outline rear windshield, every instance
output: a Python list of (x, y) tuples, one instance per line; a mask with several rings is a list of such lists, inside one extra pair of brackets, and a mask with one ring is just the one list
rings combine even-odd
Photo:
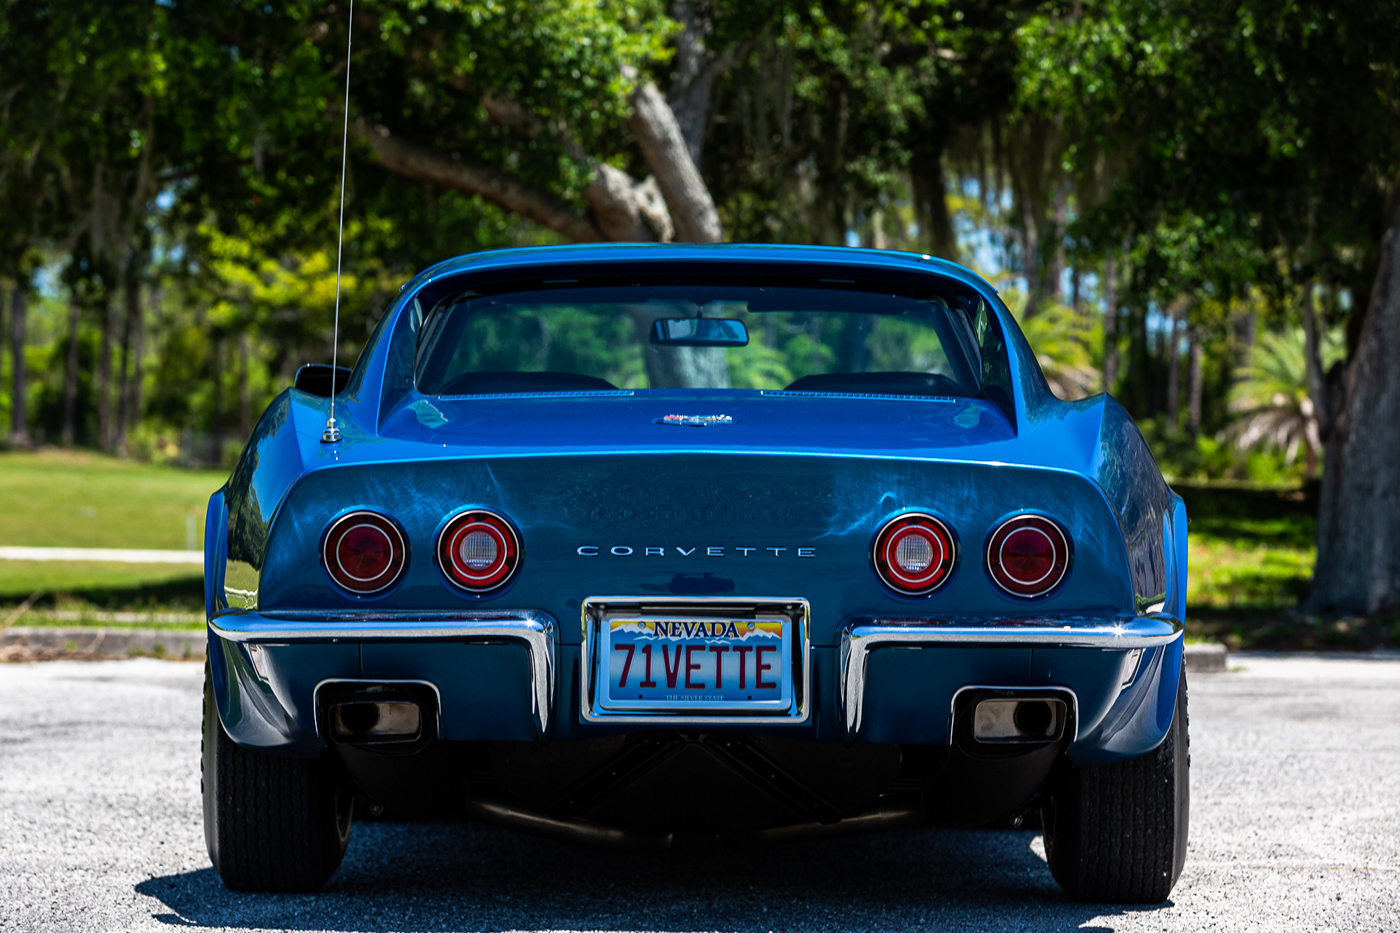
[(464, 293), (438, 304), (423, 322), (415, 366), (417, 389), (426, 395), (466, 395), (535, 392), (721, 388), (966, 397), (979, 395), (982, 368), (976, 336), (962, 307), (933, 294), (915, 297), (837, 288), (694, 284), (634, 285), (545, 288), (488, 294)]

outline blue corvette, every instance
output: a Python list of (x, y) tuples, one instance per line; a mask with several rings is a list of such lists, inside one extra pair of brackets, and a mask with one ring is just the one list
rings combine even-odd
[(747, 246), (612, 246), (515, 250), (467, 256), (431, 267), (404, 286), (351, 371), (307, 366), (262, 417), (228, 482), (209, 502), (206, 561), (209, 650), (202, 763), (206, 836), (214, 867), (234, 890), (312, 890), (328, 880), (344, 854), (353, 812), (474, 817), (566, 837), (645, 846), (694, 835), (767, 840), (926, 823), (976, 825), (1039, 816), (1052, 875), (1072, 898), (1153, 903), (1166, 899), (1185, 861), (1189, 803), (1187, 713), (1181, 649), (1186, 589), (1186, 516), (1127, 413), (1108, 396), (1066, 403), (1051, 395), (1033, 354), (993, 287), (959, 266), (917, 255), (844, 249)]

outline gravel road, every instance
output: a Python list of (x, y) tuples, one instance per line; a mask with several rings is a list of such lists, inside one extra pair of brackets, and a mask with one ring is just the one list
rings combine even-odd
[(1190, 854), (1172, 902), (1150, 909), (1071, 904), (1064, 899), (1044, 866), (1039, 836), (1033, 832), (908, 830), (891, 834), (766, 848), (640, 854), (587, 848), (470, 824), (358, 823), (345, 863), (322, 894), (311, 896), (249, 896), (226, 892), (208, 864), (202, 833), (198, 773), (201, 665), (150, 660), (0, 665), (0, 930), (127, 931), (192, 927), (239, 930), (1024, 930), (1400, 930), (1400, 654), (1383, 657), (1238, 656), (1232, 674), (1197, 675), (1191, 683), (1193, 790)]

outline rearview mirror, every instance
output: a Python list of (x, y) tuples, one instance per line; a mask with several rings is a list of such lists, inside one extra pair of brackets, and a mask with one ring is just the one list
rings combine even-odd
[(348, 383), (352, 371), (344, 367), (334, 367), (323, 364), (306, 364), (298, 369), (294, 378), (294, 388), (319, 397), (329, 397), (342, 391)]
[(652, 329), (651, 344), (661, 346), (717, 347), (741, 347), (747, 345), (749, 340), (746, 326), (740, 320), (713, 318), (662, 318), (655, 321)]

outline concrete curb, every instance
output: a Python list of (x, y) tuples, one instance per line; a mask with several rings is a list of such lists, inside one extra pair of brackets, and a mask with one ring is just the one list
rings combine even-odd
[(1228, 654), (1224, 645), (1204, 643), (1187, 643), (1184, 648), (1184, 664), (1188, 673), (1222, 673), (1228, 671)]
[(107, 658), (144, 656), (178, 659), (201, 660), (205, 657), (207, 635), (200, 630), (102, 627), (16, 627), (0, 632), (0, 660), (39, 660), (61, 656), (69, 658)]

